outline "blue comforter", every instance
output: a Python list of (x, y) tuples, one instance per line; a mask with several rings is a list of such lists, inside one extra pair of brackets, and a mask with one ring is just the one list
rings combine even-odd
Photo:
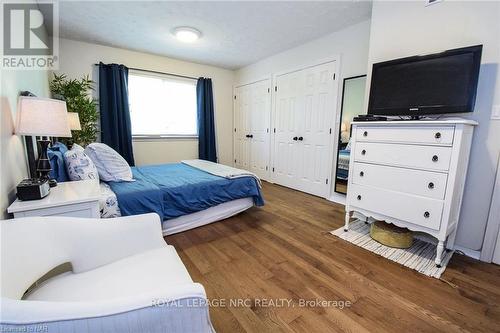
[(120, 210), (123, 216), (154, 212), (158, 213), (162, 220), (173, 218), (203, 210), (222, 203), (237, 199), (248, 197), (253, 197), (254, 203), (258, 206), (264, 205), (264, 201), (256, 180), (250, 177), (245, 177), (234, 179), (227, 179), (210, 174), (203, 171), (181, 163), (167, 164), (138, 167), (132, 167), (134, 182), (108, 182), (111, 188), (117, 197)]

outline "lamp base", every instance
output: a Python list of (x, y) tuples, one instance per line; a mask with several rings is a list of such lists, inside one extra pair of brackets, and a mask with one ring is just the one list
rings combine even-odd
[(56, 187), (58, 183), (57, 182), (55, 179), (50, 179), (48, 182), (49, 186), (52, 187)]

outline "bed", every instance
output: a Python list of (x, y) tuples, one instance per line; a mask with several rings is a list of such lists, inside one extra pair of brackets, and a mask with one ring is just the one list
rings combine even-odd
[[(260, 180), (253, 175), (240, 174), (236, 177), (224, 177), (213, 173), (210, 168), (204, 170), (185, 163), (171, 163), (173, 164), (152, 165), (132, 168), (134, 182), (112, 182), (100, 184), (102, 197), (100, 203), (101, 217), (106, 218), (156, 212), (161, 218), (164, 235), (173, 234), (227, 218), (243, 211), (255, 205), (260, 206), (265, 205), (260, 188)], [(229, 169), (236, 169), (213, 164)], [(215, 167), (207, 163), (208, 167)]]
[(346, 180), (348, 179), (349, 167), (350, 154), (350, 150), (341, 150), (339, 151), (338, 160), (338, 164), (337, 173), (336, 175), (337, 179)]

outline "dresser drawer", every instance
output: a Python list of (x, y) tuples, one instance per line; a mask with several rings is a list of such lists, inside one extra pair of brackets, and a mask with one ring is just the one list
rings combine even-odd
[(348, 203), (351, 209), (356, 207), (397, 219), (435, 230), (439, 230), (440, 226), (443, 207), (443, 201), (432, 199), (386, 190), (361, 185), (351, 184), (348, 189)]
[(355, 135), (356, 141), (385, 142), (397, 143), (446, 145), (451, 146), (453, 142), (455, 128), (453, 126), (433, 127), (407, 127), (403, 126), (397, 127), (357, 127)]
[(410, 169), (355, 162), (352, 172), (352, 182), (355, 184), (364, 185), (411, 194), (417, 195), (440, 200), (444, 199), (448, 174)]
[(394, 166), (441, 171), (448, 171), (452, 152), (452, 147), (407, 145), (361, 142), (355, 142), (354, 160), (360, 162), (364, 162)]

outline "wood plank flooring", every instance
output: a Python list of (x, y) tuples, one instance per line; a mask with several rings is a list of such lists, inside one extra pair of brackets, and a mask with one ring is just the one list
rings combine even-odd
[[(212, 321), (217, 332), (451, 332), (500, 332), (500, 266), (484, 263), (456, 254), (440, 280), (427, 277), (355, 246), (327, 233), (343, 225), (344, 210), (342, 206), (323, 199), (264, 182), (263, 192), (267, 204), (261, 208), (254, 208), (229, 219), (165, 238), (167, 242), (175, 246), (194, 281), (203, 284), (212, 303), (210, 310)], [(351, 306), (342, 307), (331, 303), (326, 306), (300, 306), (304, 300), (349, 301)], [(231, 299), (243, 299), (247, 304), (230, 304)], [(279, 300), (290, 300), (291, 306), (278, 304)], [(263, 304), (266, 300), (275, 304)]]

